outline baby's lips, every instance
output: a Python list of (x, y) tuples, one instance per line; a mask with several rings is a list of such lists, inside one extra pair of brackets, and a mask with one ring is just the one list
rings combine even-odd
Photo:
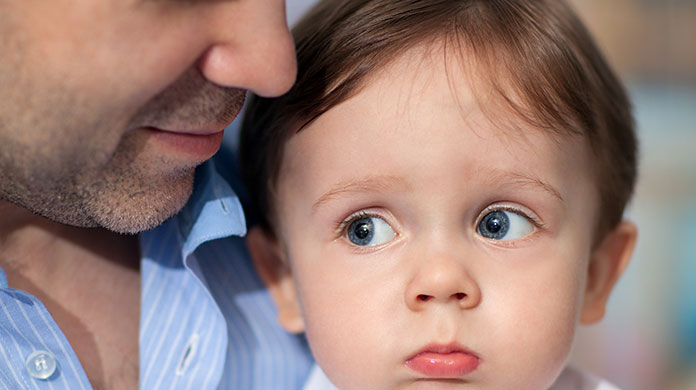
[(479, 365), (480, 361), (479, 357), (467, 349), (456, 344), (446, 345), (431, 344), (423, 348), (405, 361), (406, 366), (415, 371), (428, 377), (442, 379), (454, 379), (463, 377), (477, 369)]

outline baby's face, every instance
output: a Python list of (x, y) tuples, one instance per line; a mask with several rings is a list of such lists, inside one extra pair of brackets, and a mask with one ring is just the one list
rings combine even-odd
[(530, 127), (512, 115), (502, 111), (490, 121), (477, 106), (466, 78), (455, 70), (459, 63), (448, 63), (449, 79), (439, 52), (422, 60), (412, 51), (384, 71), (360, 93), (324, 114), (288, 141), (280, 173), (276, 200), (280, 251), (291, 268), (309, 342), (319, 364), (339, 389), (547, 389), (566, 363), (581, 310), (598, 203), (586, 145), (579, 139), (560, 137)]

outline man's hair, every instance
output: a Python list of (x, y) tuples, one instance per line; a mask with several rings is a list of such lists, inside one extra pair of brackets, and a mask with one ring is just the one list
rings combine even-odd
[(479, 74), (486, 75), (486, 84), (498, 99), (528, 124), (561, 135), (575, 134), (584, 137), (590, 149), (600, 199), (597, 239), (621, 222), (623, 211), (632, 194), (637, 174), (637, 143), (630, 103), (623, 87), (604, 59), (590, 35), (570, 7), (562, 0), (327, 0), (317, 4), (293, 30), (298, 55), (298, 81), (285, 96), (273, 99), (251, 98), (241, 132), (240, 151), (242, 174), (255, 204), (260, 226), (273, 235), (273, 192), (282, 160), (284, 144), (293, 133), (323, 113), (357, 93), (374, 73), (408, 50), (422, 44), (440, 43), (446, 51), (454, 49), (472, 56)]

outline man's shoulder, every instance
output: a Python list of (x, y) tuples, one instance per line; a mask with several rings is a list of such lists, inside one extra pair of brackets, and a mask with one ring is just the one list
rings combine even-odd
[(28, 389), (40, 388), (63, 389), (91, 389), (88, 379), (76, 355), (68, 341), (43, 304), (35, 297), (28, 293), (8, 287), (3, 271), (0, 268), (0, 360), (5, 364), (0, 364), (0, 389)]

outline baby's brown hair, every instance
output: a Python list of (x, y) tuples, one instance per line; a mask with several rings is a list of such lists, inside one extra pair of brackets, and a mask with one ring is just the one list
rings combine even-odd
[(637, 143), (630, 103), (623, 86), (608, 65), (587, 31), (568, 4), (562, 0), (324, 0), (312, 9), (293, 30), (298, 58), (298, 81), (288, 93), (278, 98), (267, 99), (252, 97), (243, 123), (239, 148), (243, 178), (255, 203), (260, 226), (273, 235), (273, 193), (283, 154), (283, 145), (293, 133), (331, 108), (357, 93), (377, 71), (408, 50), (420, 44), (438, 43), (445, 48), (444, 56), (453, 49), (461, 53), (472, 54), (476, 67), (486, 78), (485, 83), (504, 105), (527, 123), (556, 135), (578, 135), (585, 139), (591, 150), (600, 203), (596, 238), (600, 238), (619, 223), (635, 186), (637, 171)]

